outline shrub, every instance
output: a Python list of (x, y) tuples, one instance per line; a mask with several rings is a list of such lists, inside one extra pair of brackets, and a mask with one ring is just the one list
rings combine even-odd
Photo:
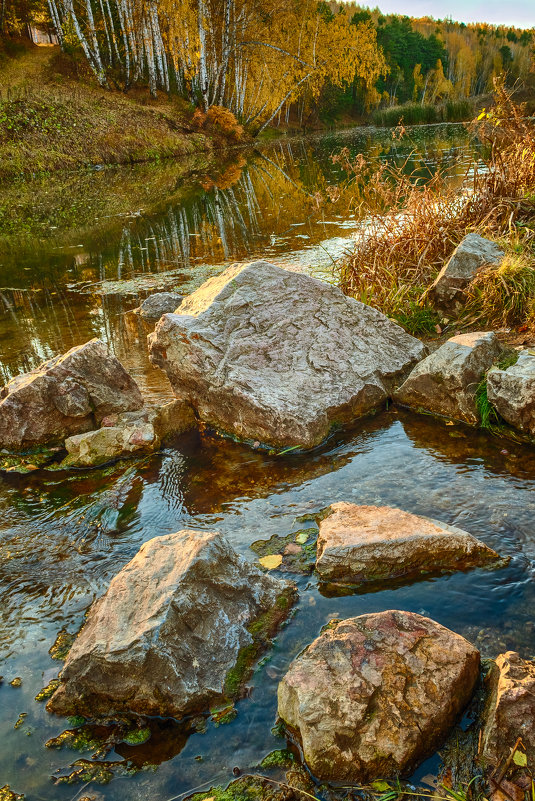
[(234, 141), (239, 142), (242, 138), (244, 133), (244, 129), (238, 122), (233, 113), (229, 110), (223, 107), (214, 105), (209, 108), (206, 113), (197, 108), (192, 117), (192, 124), (194, 127), (208, 129), (220, 133)]
[(492, 326), (512, 327), (535, 322), (535, 263), (525, 255), (508, 254), (500, 265), (487, 265), (479, 270), (469, 287), (466, 309), (467, 315), (475, 315), (473, 322), (480, 321)]

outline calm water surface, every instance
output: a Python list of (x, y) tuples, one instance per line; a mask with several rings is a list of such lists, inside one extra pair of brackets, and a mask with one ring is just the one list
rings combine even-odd
[[(507, 567), (492, 571), (478, 570), (366, 594), (327, 598), (313, 577), (298, 577), (300, 598), (296, 614), (278, 637), (266, 663), (253, 675), (251, 695), (238, 703), (236, 720), (217, 729), (209, 720), (204, 731), (169, 721), (154, 721), (151, 739), (140, 747), (120, 746), (106, 758), (146, 769), (81, 792), (95, 798), (164, 801), (203, 783), (228, 783), (234, 766), (251, 771), (268, 752), (285, 744), (270, 732), (276, 717), (276, 685), (289, 663), (331, 617), (397, 608), (426, 614), (474, 641), (487, 657), (512, 648), (527, 656), (535, 655), (533, 568), (535, 557), (535, 450), (393, 409), (354, 425), (307, 455), (270, 456), (234, 443), (191, 433), (153, 457), (94, 471), (0, 476), (0, 675), (0, 782), (36, 801), (71, 800), (82, 787), (55, 784), (51, 777), (64, 775), (79, 754), (48, 749), (43, 744), (68, 726), (33, 699), (59, 668), (47, 653), (60, 629), (78, 630), (87, 608), (145, 540), (186, 527), (223, 531), (238, 550), (254, 561), (251, 542), (302, 528), (296, 518), (337, 501), (392, 505), (463, 527), (512, 560)], [(459, 180), (471, 150), (462, 128), (419, 129), (409, 142), (352, 131), (232, 154), (224, 163), (192, 165), (194, 172), (184, 179), (184, 164), (105, 172), (10, 188), (0, 195), (0, 293), (5, 308), (0, 318), (1, 368), (4, 379), (95, 335), (105, 339), (130, 369), (153, 401), (171, 396), (166, 379), (147, 364), (143, 331), (126, 314), (153, 285), (191, 289), (232, 261), (264, 256), (329, 279), (331, 261), (347, 246), (356, 221), (347, 195), (335, 206), (320, 203), (315, 195), (342, 178), (327, 157), (344, 144), (374, 157), (406, 160), (423, 174), (440, 160), (452, 165), (452, 180)], [(21, 688), (8, 686), (14, 676), (22, 677)], [(15, 730), (20, 713), (27, 715)]]

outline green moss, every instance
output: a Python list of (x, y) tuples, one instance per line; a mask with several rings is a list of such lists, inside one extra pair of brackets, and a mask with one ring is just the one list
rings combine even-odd
[(50, 739), (44, 744), (49, 748), (59, 749), (68, 748), (76, 751), (83, 752), (89, 751), (94, 752), (98, 752), (102, 747), (102, 740), (98, 739), (94, 734), (93, 728), (89, 726), (83, 726), (78, 728), (64, 731), (56, 737)]
[(122, 741), (129, 745), (140, 745), (144, 743), (149, 739), (151, 735), (151, 731), (149, 727), (145, 727), (143, 728), (139, 728), (133, 729), (129, 731), (123, 736)]
[(302, 801), (301, 794), (292, 792), (290, 787), (274, 784), (264, 777), (256, 776), (244, 776), (232, 782), (225, 788), (220, 786), (212, 787), (207, 791), (190, 796), (186, 801), (231, 801), (289, 801), (294, 798)]
[(220, 709), (211, 710), (211, 716), (214, 723), (216, 727), (227, 724), (233, 721), (237, 716), (237, 711), (233, 705), (228, 705)]
[(70, 633), (63, 628), (58, 634), (54, 643), (49, 650), (50, 656), (54, 659), (63, 661), (65, 660), (76, 637), (76, 635)]
[(274, 767), (287, 768), (291, 767), (295, 763), (295, 758), (292, 752), (287, 749), (281, 749), (270, 752), (260, 763), (261, 768), (265, 769)]
[(499, 359), (496, 363), (497, 367), (502, 370), (505, 370), (517, 363), (519, 356), (519, 352), (515, 349), (506, 349), (501, 355)]
[(306, 574), (313, 572), (316, 555), (317, 528), (309, 527), (291, 533), (284, 537), (274, 535), (268, 540), (259, 540), (252, 543), (250, 547), (260, 557), (276, 554), (281, 554), (283, 558), (280, 569), (290, 572)]
[(46, 700), (52, 696), (57, 688), (59, 687), (60, 683), (59, 679), (54, 679), (49, 682), (49, 684), (45, 687), (35, 696), (35, 700), (39, 702)]
[(86, 721), (85, 717), (80, 716), (71, 716), (67, 718), (67, 720), (70, 726), (74, 728), (83, 725)]
[(24, 794), (18, 794), (14, 792), (10, 789), (9, 785), (4, 785), (0, 790), (0, 801), (24, 801), (25, 797)]
[(227, 674), (224, 686), (225, 696), (231, 699), (235, 699), (241, 696), (246, 682), (252, 674), (255, 663), (263, 651), (272, 646), (272, 639), (287, 616), (297, 597), (296, 587), (291, 586), (285, 588), (272, 608), (268, 610), (251, 623), (248, 629), (253, 638), (253, 642), (241, 649), (236, 664)]
[(18, 729), (21, 728), (27, 715), (28, 714), (24, 712), (20, 713), (18, 718), (15, 724), (14, 725), (14, 729)]
[(54, 778), (57, 784), (70, 784), (94, 782), (95, 784), (102, 785), (108, 784), (114, 776), (113, 763), (92, 763), (85, 760), (78, 760), (72, 765), (73, 769), (69, 775)]

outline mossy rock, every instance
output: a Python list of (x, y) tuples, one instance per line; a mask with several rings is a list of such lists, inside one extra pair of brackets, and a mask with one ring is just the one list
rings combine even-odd
[(49, 653), (52, 659), (63, 661), (65, 660), (77, 635), (69, 633), (66, 629), (61, 629), (58, 634), (54, 643), (49, 650)]
[(26, 795), (22, 794), (18, 794), (11, 790), (10, 786), (6, 784), (0, 790), (0, 801), (24, 801)]
[(259, 540), (252, 543), (250, 547), (261, 558), (277, 554), (281, 555), (282, 559), (278, 569), (284, 572), (307, 574), (311, 573), (314, 569), (316, 557), (316, 547), (318, 532), (317, 528), (309, 527), (293, 532), (285, 537), (274, 535), (268, 540)]
[(109, 748), (109, 736), (99, 737), (96, 732), (95, 727), (91, 725), (83, 725), (78, 728), (66, 730), (56, 737), (49, 739), (45, 744), (47, 748), (60, 749), (66, 748), (80, 752), (90, 752), (101, 753)]
[(59, 687), (60, 683), (59, 679), (54, 679), (49, 682), (49, 684), (45, 687), (35, 696), (35, 700), (39, 702), (43, 702), (52, 696), (56, 689)]
[(225, 788), (221, 786), (212, 787), (207, 791), (190, 796), (183, 801), (303, 801), (302, 794), (299, 789), (295, 790), (290, 786), (272, 782), (268, 779), (260, 776), (251, 776), (247, 775), (234, 780)]
[(265, 769), (274, 767), (287, 769), (293, 766), (295, 762), (294, 754), (289, 749), (279, 749), (271, 752), (264, 758), (260, 764), (260, 768)]
[(271, 647), (273, 638), (290, 613), (292, 607), (297, 599), (297, 591), (294, 585), (288, 585), (279, 596), (274, 606), (261, 615), (247, 627), (254, 641), (241, 649), (234, 667), (228, 672), (225, 680), (224, 691), (226, 697), (231, 700), (236, 700), (244, 695), (246, 682), (252, 674), (256, 663), (263, 652)]

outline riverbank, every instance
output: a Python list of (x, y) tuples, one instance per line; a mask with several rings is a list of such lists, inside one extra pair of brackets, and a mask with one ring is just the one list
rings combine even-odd
[(153, 101), (145, 90), (132, 91), (127, 95), (122, 92), (102, 90), (77, 63), (62, 55), (57, 47), (22, 47), (12, 55), (0, 54), (0, 179), (6, 180), (57, 171), (69, 171), (100, 166), (152, 162), (171, 157), (179, 157), (211, 152), (229, 144), (228, 137), (223, 133), (196, 130), (192, 123), (193, 109), (182, 99), (164, 95)]

